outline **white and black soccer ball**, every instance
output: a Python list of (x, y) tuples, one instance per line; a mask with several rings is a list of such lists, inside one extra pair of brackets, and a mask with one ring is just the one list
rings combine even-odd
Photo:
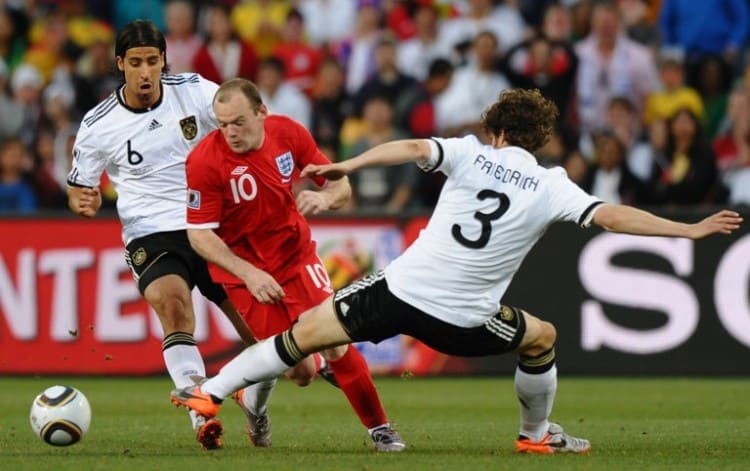
[(48, 444), (56, 446), (68, 446), (79, 442), (87, 433), (90, 425), (91, 415), (91, 410), (89, 402), (82, 392), (73, 387), (56, 385), (48, 388), (36, 397), (32, 404), (30, 415), (31, 426), (36, 435)]

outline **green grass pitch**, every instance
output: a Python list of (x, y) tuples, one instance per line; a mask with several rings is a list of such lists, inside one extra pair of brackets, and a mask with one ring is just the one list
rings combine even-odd
[[(513, 444), (518, 425), (518, 409), (511, 378), (379, 378), (375, 380), (391, 419), (410, 447), (402, 454), (378, 454), (340, 392), (320, 380), (302, 389), (285, 380), (278, 383), (271, 405), (274, 445), (269, 449), (252, 449), (244, 434), (244, 418), (230, 399), (221, 412), (226, 434), (222, 451), (202, 452), (191, 431), (186, 412), (170, 405), (167, 395), (172, 383), (166, 378), (0, 378), (0, 469), (10, 470), (264, 470), (454, 470), (615, 469), (638, 470), (646, 469), (699, 470), (750, 469), (750, 379), (686, 378), (653, 379), (631, 378), (562, 378), (559, 382), (557, 401), (553, 415), (570, 433), (591, 439), (593, 449), (588, 456), (522, 456), (513, 454)], [(38, 392), (53, 384), (70, 384), (85, 392), (94, 410), (90, 432), (81, 443), (65, 448), (49, 447), (32, 434), (28, 419), (31, 401)]]

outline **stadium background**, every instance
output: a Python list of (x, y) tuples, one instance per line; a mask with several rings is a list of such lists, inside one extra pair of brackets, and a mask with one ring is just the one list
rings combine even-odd
[[(750, 345), (750, 304), (747, 297), (750, 280), (750, 230), (746, 226), (735, 236), (698, 241), (624, 236), (592, 229), (584, 231), (572, 224), (553, 227), (534, 249), (513, 282), (505, 300), (553, 321), (559, 332), (560, 369), (574, 374), (748, 375), (750, 367), (743, 359)], [(70, 219), (21, 218), (0, 220), (3, 245), (0, 254), (0, 374), (150, 375), (162, 372), (160, 325), (136, 290), (122, 255), (118, 221), (112, 217), (72, 223)], [(403, 217), (313, 219), (312, 227), (323, 260), (337, 287), (385, 264), (412, 241), (425, 222), (425, 216)], [(359, 344), (375, 374), (510, 374), (514, 369), (514, 357), (467, 359), (446, 357), (403, 335), (376, 345)], [(196, 292), (194, 297), (198, 319), (196, 337), (212, 373), (241, 348), (230, 324)], [(696, 210), (667, 216), (697, 219), (707, 214)]]

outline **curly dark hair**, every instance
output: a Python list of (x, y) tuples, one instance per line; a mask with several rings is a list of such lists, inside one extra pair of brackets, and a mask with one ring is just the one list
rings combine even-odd
[(500, 92), (499, 99), (484, 112), (481, 119), (481, 124), (484, 130), (492, 136), (498, 137), (503, 133), (508, 144), (521, 147), (533, 153), (547, 142), (555, 125), (556, 120), (559, 114), (557, 107), (552, 101), (544, 97), (538, 89), (529, 90), (525, 89), (511, 89)]

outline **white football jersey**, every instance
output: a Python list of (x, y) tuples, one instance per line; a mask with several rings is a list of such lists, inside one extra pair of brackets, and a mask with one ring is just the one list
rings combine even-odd
[(117, 193), (117, 211), (123, 227), (122, 237), (125, 244), (136, 238), (159, 232), (186, 229), (186, 186), (185, 163), (188, 154), (203, 137), (217, 127), (212, 101), (218, 85), (195, 74), (162, 75), (162, 92), (160, 100), (152, 108), (140, 110), (131, 109), (124, 103), (121, 87), (84, 116), (78, 131), (73, 152), (73, 165), (67, 179), (70, 185), (92, 187), (99, 186), (101, 173), (105, 170)]
[(443, 171), (447, 178), (432, 216), (415, 242), (385, 269), (389, 289), (400, 299), (441, 320), (462, 327), (473, 327), (481, 324), (498, 312), (502, 297), (525, 256), (551, 223), (558, 221), (575, 221), (585, 228), (589, 225), (595, 209), (600, 201), (582, 190), (568, 178), (564, 168), (543, 169), (530, 153), (518, 147), (495, 148), (481, 143), (473, 136), (453, 139), (435, 139), (441, 151), (422, 168), (426, 171)]

